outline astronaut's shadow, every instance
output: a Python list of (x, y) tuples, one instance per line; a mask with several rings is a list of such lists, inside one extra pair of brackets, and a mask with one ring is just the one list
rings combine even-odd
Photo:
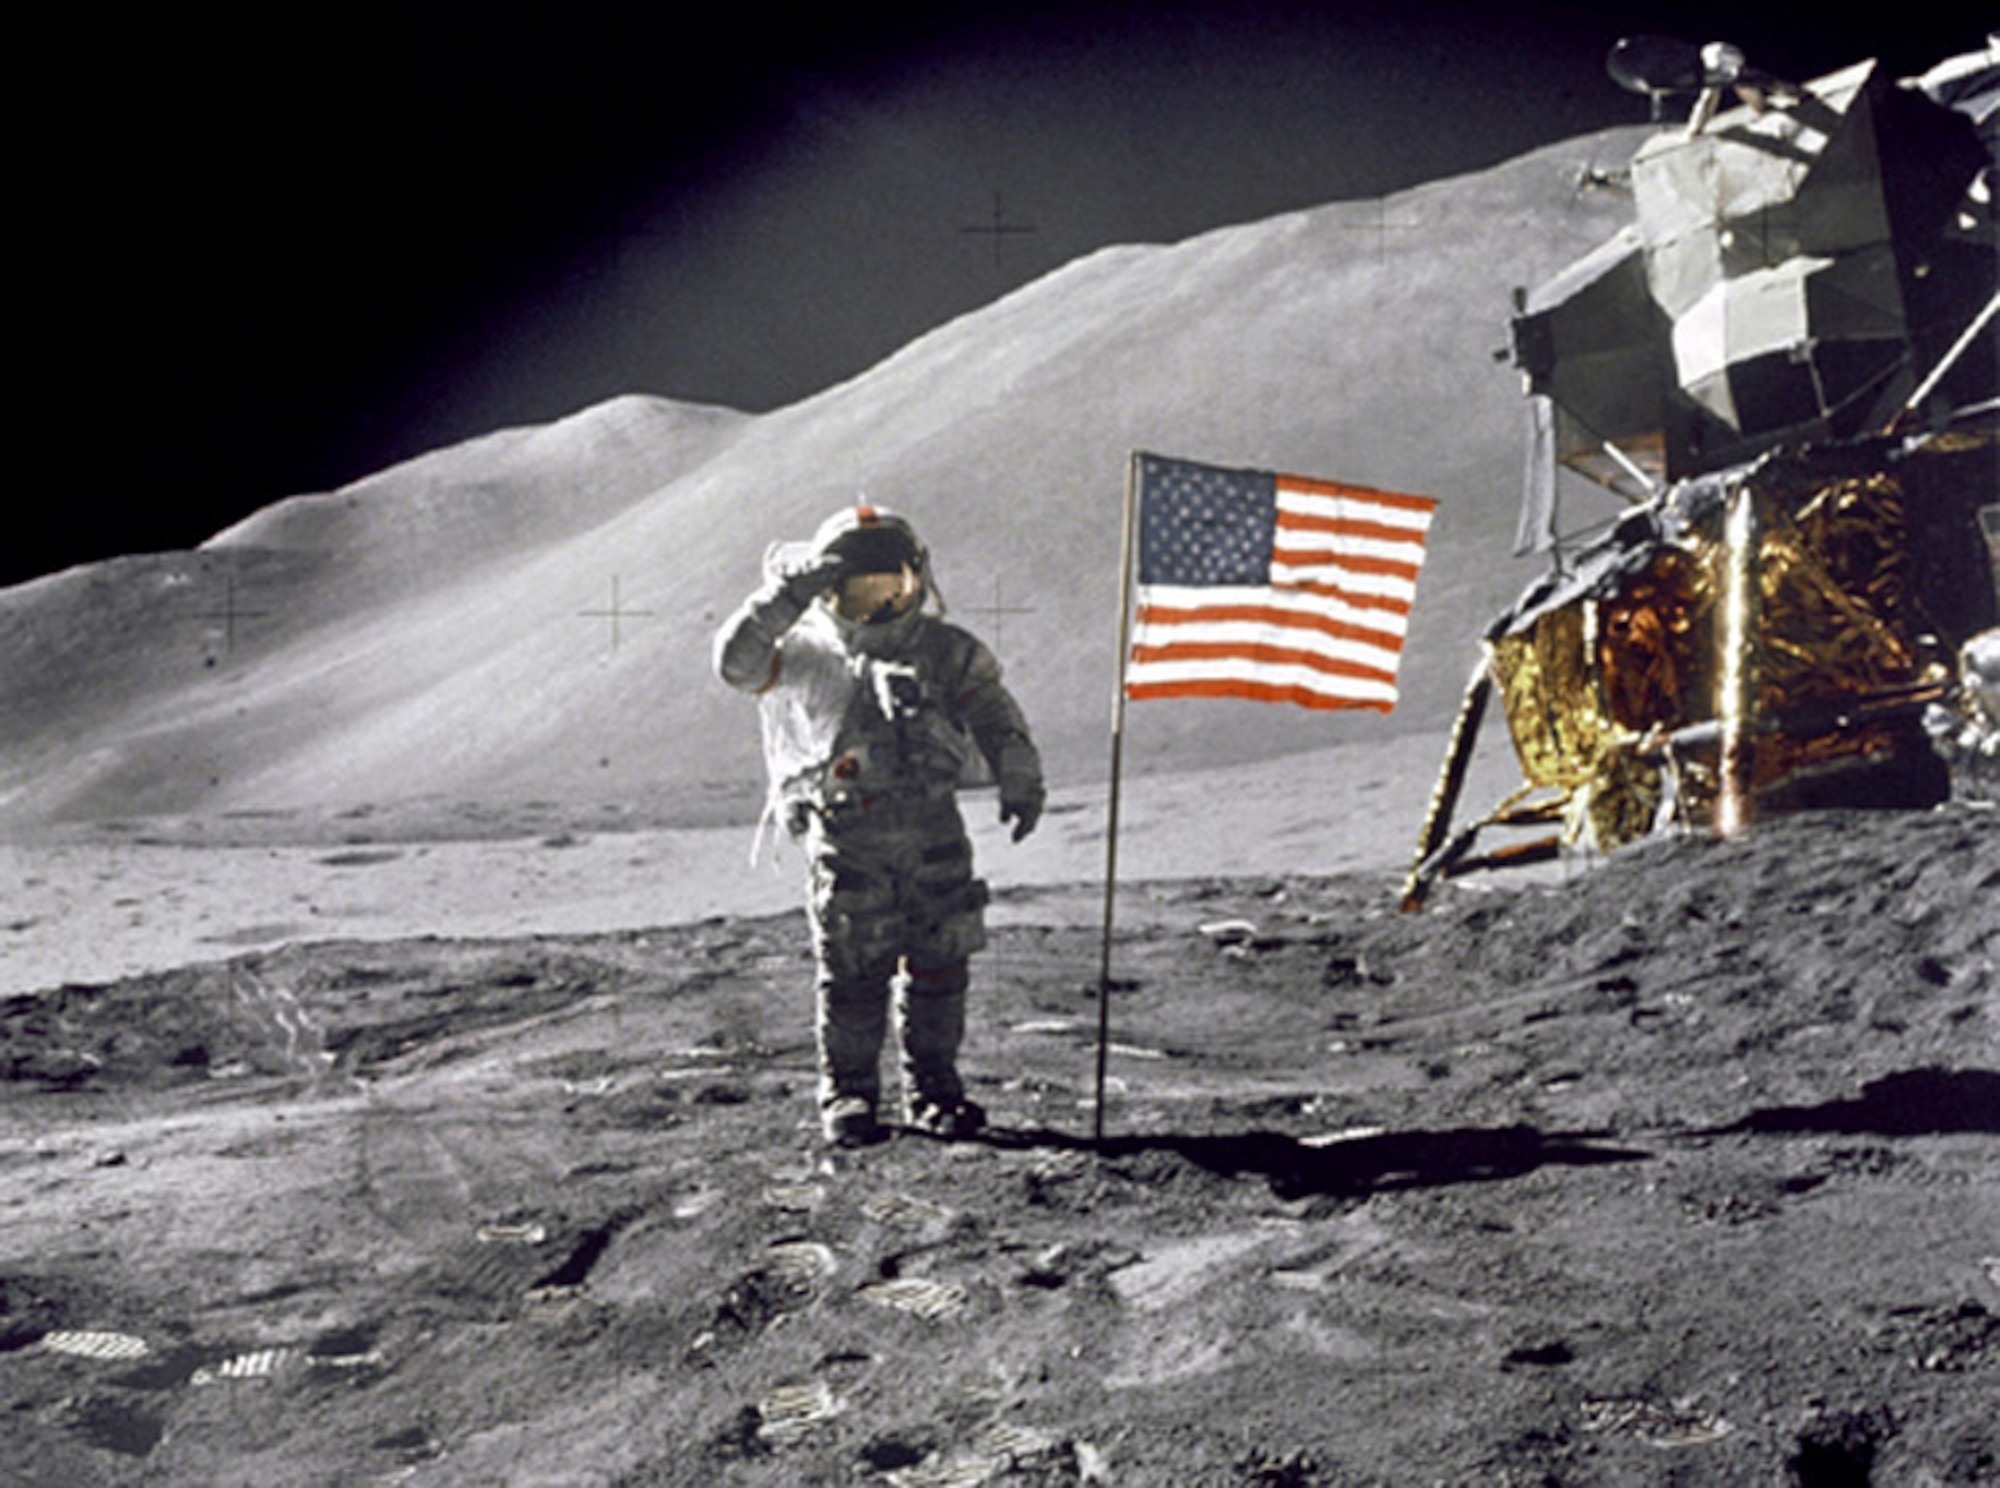
[(1229, 1178), (1262, 1178), (1279, 1199), (1336, 1196), (1354, 1197), (1381, 1192), (1511, 1180), (1551, 1167), (1592, 1167), (1648, 1160), (1649, 1152), (1602, 1144), (1594, 1133), (1544, 1132), (1526, 1124), (1494, 1128), (1473, 1127), (1366, 1135), (1318, 1144), (1267, 1130), (1239, 1134), (1110, 1136), (1100, 1141), (1049, 1130), (992, 1129), (975, 1139), (997, 1147), (1052, 1148), (1090, 1152), (1112, 1163), (1158, 1153), (1171, 1154), (1200, 1169)]

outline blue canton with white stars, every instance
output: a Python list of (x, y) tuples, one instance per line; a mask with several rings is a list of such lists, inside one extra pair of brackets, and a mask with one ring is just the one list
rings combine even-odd
[(1139, 578), (1142, 584), (1202, 586), (1268, 584), (1276, 527), (1276, 476), (1266, 472), (1225, 469), (1142, 453), (1139, 474), (1141, 500)]

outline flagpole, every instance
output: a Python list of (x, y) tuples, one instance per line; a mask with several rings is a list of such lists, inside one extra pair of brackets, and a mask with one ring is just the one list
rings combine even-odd
[(1126, 700), (1126, 668), (1130, 647), (1131, 607), (1136, 529), (1138, 452), (1130, 451), (1128, 457), (1121, 543), (1121, 563), (1118, 610), (1116, 683), (1111, 724), (1111, 756), (1107, 808), (1105, 887), (1098, 989), (1098, 1009), (1093, 1142), (1101, 1147), (1104, 1140), (1111, 990), (1111, 955), (1117, 869), (1117, 855)]

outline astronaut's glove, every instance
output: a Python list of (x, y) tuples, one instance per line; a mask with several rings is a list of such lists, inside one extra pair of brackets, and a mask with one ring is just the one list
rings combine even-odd
[(1013, 822), (1012, 841), (1019, 843), (1035, 829), (1044, 809), (1045, 793), (1040, 781), (1025, 780), (1010, 783), (1003, 780), (1000, 791), (999, 819), (1003, 823)]
[(849, 574), (849, 563), (836, 553), (805, 557), (781, 565), (780, 572), (785, 593), (803, 608), (825, 593), (837, 588)]
[(924, 700), (923, 684), (915, 668), (901, 663), (877, 663), (870, 669), (876, 703), (883, 717), (891, 723), (914, 718), (922, 711)]

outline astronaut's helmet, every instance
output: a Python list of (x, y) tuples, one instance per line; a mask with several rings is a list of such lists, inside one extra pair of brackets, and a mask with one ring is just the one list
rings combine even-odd
[(850, 625), (885, 626), (920, 608), (928, 589), (928, 555), (907, 520), (886, 508), (860, 504), (841, 509), (824, 522), (815, 534), (812, 545), (815, 556), (837, 556), (846, 561), (847, 575), (829, 598), (836, 617)]

